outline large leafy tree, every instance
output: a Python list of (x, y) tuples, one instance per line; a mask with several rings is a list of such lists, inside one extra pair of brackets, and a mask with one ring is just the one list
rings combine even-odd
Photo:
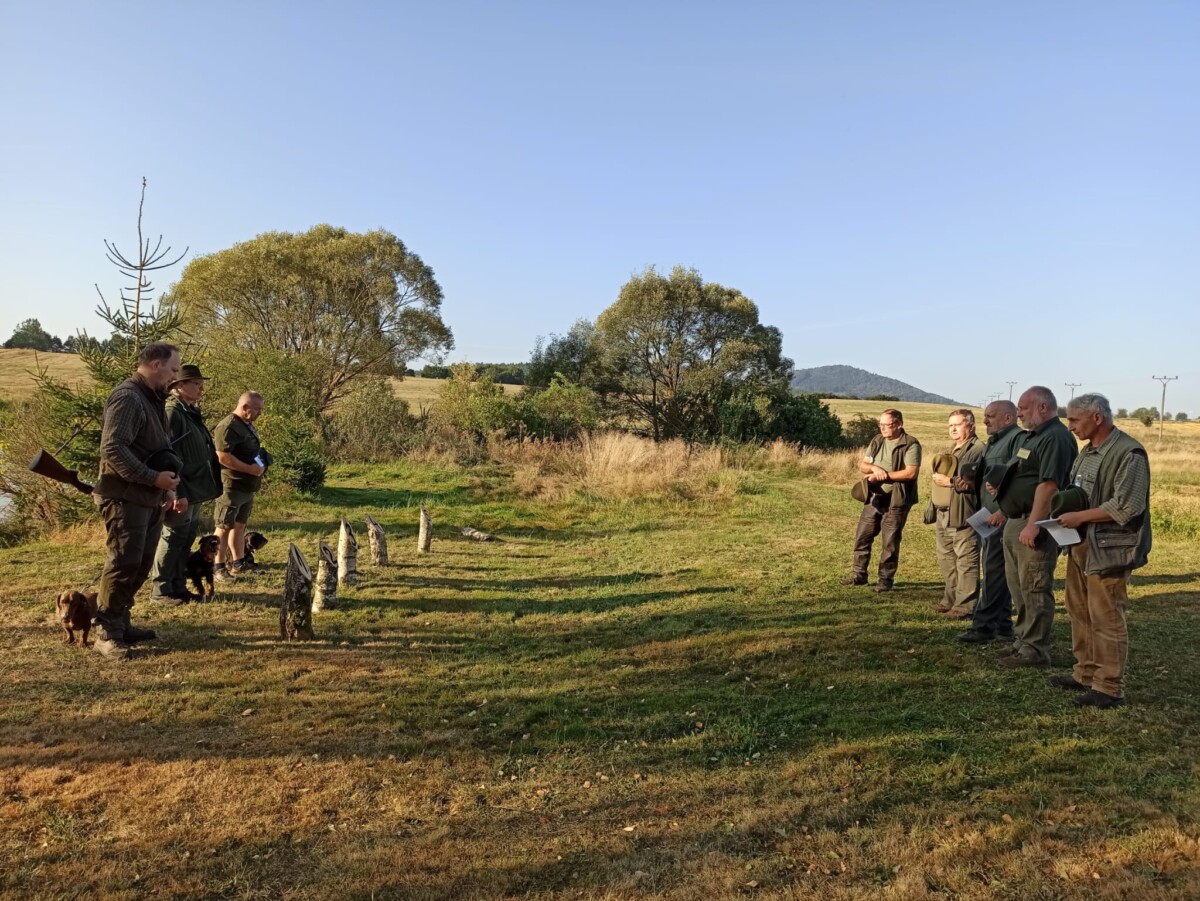
[(4, 343), (3, 348), (10, 348), (29, 349), (48, 352), (62, 349), (62, 341), (44, 330), (38, 319), (32, 318), (19, 323), (14, 330), (13, 335)]
[(607, 381), (616, 387), (615, 396), (629, 422), (644, 427), (656, 440), (678, 436), (693, 440), (717, 437), (722, 433), (721, 406), (737, 394), (758, 393), (787, 385), (793, 363), (782, 355), (780, 330), (760, 323), (757, 306), (736, 289), (704, 281), (696, 270), (677, 266), (666, 277), (651, 267), (630, 279), (622, 288), (617, 299), (596, 321), (596, 335), (603, 357)]
[(452, 333), (441, 319), (442, 292), (431, 269), (396, 236), (382, 229), (360, 234), (320, 224), (304, 233), (271, 232), (191, 262), (169, 297), (195, 339), (212, 348), (239, 348), (248, 352), (270, 351), (303, 358), (312, 380), (311, 391), (318, 414), (324, 414), (353, 388), (355, 380), (368, 375), (403, 374), (406, 363), (418, 357), (436, 357), (453, 347)]

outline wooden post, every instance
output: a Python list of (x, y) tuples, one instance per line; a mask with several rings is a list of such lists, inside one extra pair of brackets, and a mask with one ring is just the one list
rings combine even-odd
[(357, 578), (356, 566), (357, 542), (352, 528), (344, 517), (341, 521), (341, 528), (338, 547), (338, 586), (352, 586), (356, 584)]
[(299, 548), (292, 542), (289, 549), (283, 599), (280, 614), (280, 640), (313, 640), (312, 624), (313, 576)]
[(383, 528), (368, 514), (365, 519), (372, 564), (376, 566), (388, 566), (388, 559), (386, 537)]
[(336, 608), (336, 593), (338, 581), (338, 565), (334, 553), (325, 541), (320, 540), (318, 550), (318, 567), (314, 592), (313, 609), (318, 611)]
[(432, 523), (426, 509), (423, 504), (420, 508), (420, 518), (418, 542), (417, 550), (419, 554), (429, 554), (432, 540)]

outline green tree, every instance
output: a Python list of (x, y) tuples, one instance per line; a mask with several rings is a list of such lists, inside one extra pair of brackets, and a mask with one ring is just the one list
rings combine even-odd
[(56, 349), (61, 349), (62, 344), (61, 340), (51, 335), (43, 329), (38, 319), (30, 318), (18, 324), (14, 330), (13, 334), (2, 346), (9, 349), (28, 349), (49, 352)]
[(396, 236), (382, 229), (361, 234), (320, 224), (303, 233), (269, 232), (225, 250), (191, 261), (169, 298), (197, 340), (211, 347), (239, 348), (252, 352), (272, 351), (305, 358), (318, 413), (323, 415), (352, 389), (355, 380), (366, 376), (402, 375), (409, 360), (441, 354), (453, 346), (452, 332), (441, 319), (442, 292), (431, 269)]
[(469, 438), (475, 444), (482, 444), (490, 434), (501, 431), (508, 432), (516, 430), (521, 421), (517, 405), (505, 395), (503, 387), (495, 383), (487, 376), (476, 380), (474, 364), (462, 363), (451, 366), (451, 377), (440, 389), (439, 399), (430, 412), (430, 422), (436, 429)]
[(549, 387), (557, 375), (569, 382), (599, 389), (602, 372), (601, 348), (596, 339), (596, 327), (585, 318), (576, 321), (566, 335), (551, 334), (548, 339), (539, 336), (529, 363), (525, 368), (525, 384), (534, 387)]
[(1140, 422), (1147, 427), (1153, 425), (1159, 418), (1157, 407), (1140, 407), (1135, 409), (1130, 413), (1130, 417)]
[(1129, 414), (1127, 408), (1118, 408), (1115, 414), (1115, 418), (1120, 419), (1128, 418)]
[(721, 430), (720, 407), (738, 392), (756, 392), (786, 385), (793, 364), (781, 354), (781, 334), (777, 328), (760, 324), (756, 305), (735, 289), (704, 281), (696, 270), (677, 266), (665, 277), (651, 267), (624, 284), (617, 299), (596, 321), (596, 333), (606, 374), (616, 388), (615, 397), (618, 408), (628, 421), (645, 429), (656, 440), (678, 437), (694, 440), (719, 437)]
[(841, 420), (814, 394), (797, 394), (781, 387), (775, 386), (755, 393), (743, 392), (736, 394), (724, 403), (721, 408), (722, 436), (738, 441), (762, 442), (780, 439), (810, 447), (829, 449), (844, 446)]
[(1180, 411), (1175, 414), (1175, 420), (1178, 422), (1184, 422), (1188, 421), (1188, 417), (1186, 412)]

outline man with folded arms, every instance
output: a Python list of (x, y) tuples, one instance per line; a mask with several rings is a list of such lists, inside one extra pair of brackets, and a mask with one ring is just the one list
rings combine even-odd
[(1054, 613), (1053, 579), (1058, 555), (1057, 543), (1037, 522), (1049, 519), (1051, 500), (1057, 491), (1068, 484), (1071, 469), (1078, 454), (1078, 443), (1058, 417), (1056, 397), (1049, 388), (1034, 385), (1019, 397), (1018, 414), (1028, 433), (1023, 446), (1017, 451), (1011, 483), (998, 498), (1011, 511), (1004, 528), (1005, 570), (1016, 616), (1014, 645), (998, 662), (1005, 668), (1044, 667), (1050, 664), (1050, 639)]
[(1109, 400), (1098, 394), (1083, 394), (1068, 403), (1067, 418), (1070, 431), (1086, 442), (1072, 470), (1070, 491), (1077, 495), (1076, 512), (1063, 512), (1057, 517), (1060, 525), (1079, 530), (1083, 541), (1070, 547), (1066, 581), (1066, 604), (1072, 627), (1072, 649), (1077, 661), (1071, 674), (1052, 676), (1050, 682), (1058, 687), (1081, 692), (1074, 704), (1106, 709), (1123, 705), (1128, 638), (1124, 609), (1128, 601), (1127, 584), (1131, 570), (1146, 564), (1151, 545), (1149, 506), (1150, 473), (1146, 451), (1138, 441), (1114, 426)]
[(871, 488), (862, 510), (855, 535), (852, 574), (841, 581), (845, 585), (865, 585), (874, 537), (882, 534), (876, 593), (891, 591), (898, 566), (902, 532), (911, 508), (917, 501), (917, 478), (921, 462), (921, 444), (905, 431), (901, 411), (887, 408), (879, 417), (879, 433), (872, 441), (859, 465), (859, 470), (865, 477)]
[(984, 409), (984, 422), (988, 437), (976, 480), (980, 505), (990, 513), (988, 523), (1001, 529), (980, 542), (980, 556), (982, 567), (980, 594), (973, 613), (970, 628), (956, 636), (956, 640), (967, 644), (984, 643), (994, 640), (1013, 641), (1012, 599), (1006, 579), (1003, 538), (1003, 527), (1006, 520), (994, 495), (983, 486), (983, 474), (993, 467), (1012, 463), (1027, 434), (1016, 425), (1017, 407), (1009, 400), (996, 400)]

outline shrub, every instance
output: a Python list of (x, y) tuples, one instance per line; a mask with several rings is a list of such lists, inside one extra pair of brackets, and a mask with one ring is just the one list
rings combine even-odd
[(325, 427), (327, 453), (330, 459), (342, 462), (380, 462), (394, 459), (402, 455), (413, 445), (417, 425), (410, 414), (408, 402), (397, 398), (388, 381), (373, 378), (366, 381), (338, 405)]
[(755, 393), (741, 392), (723, 403), (719, 412), (723, 437), (734, 441), (762, 443), (781, 439), (787, 442), (812, 447), (830, 449), (843, 446), (841, 420), (814, 394), (795, 394), (783, 388)]
[(843, 434), (847, 446), (856, 448), (868, 446), (879, 432), (878, 421), (859, 413), (851, 420), (843, 424)]
[(522, 413), (527, 430), (531, 436), (561, 440), (574, 439), (595, 428), (599, 420), (599, 402), (596, 393), (588, 388), (574, 384), (557, 374), (548, 388), (529, 394), (523, 398)]

